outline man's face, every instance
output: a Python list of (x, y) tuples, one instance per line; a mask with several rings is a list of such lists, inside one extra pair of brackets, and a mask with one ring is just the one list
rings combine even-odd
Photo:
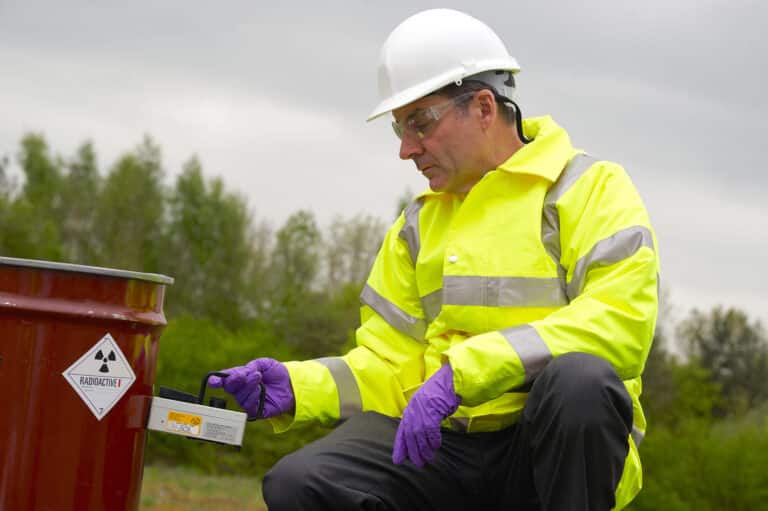
[[(413, 160), (417, 167), (428, 180), (430, 188), (434, 191), (457, 193), (466, 193), (482, 176), (484, 171), (479, 164), (479, 136), (481, 132), (476, 115), (473, 115), (473, 98), (468, 98), (470, 109), (468, 113), (463, 111), (462, 107), (458, 107), (448, 98), (441, 96), (427, 96), (394, 111), (395, 122), (403, 127), (399, 158)], [(439, 113), (437, 120), (430, 114), (430, 108)], [(423, 129), (421, 133), (416, 132)]]

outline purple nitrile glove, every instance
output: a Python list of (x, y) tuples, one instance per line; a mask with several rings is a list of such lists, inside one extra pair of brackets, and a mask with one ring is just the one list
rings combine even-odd
[[(245, 365), (220, 371), (228, 374), (227, 379), (214, 376), (209, 377), (208, 383), (211, 387), (222, 388), (234, 396), (241, 407), (247, 412), (249, 417), (258, 418), (267, 418), (287, 413), (293, 413), (295, 409), (295, 400), (288, 371), (285, 365), (276, 360), (269, 358), (259, 358), (249, 362)], [(257, 417), (261, 391), (260, 387), (263, 383), (265, 390), (265, 402), (261, 417)]]
[(436, 451), (441, 446), (441, 437), (440, 424), (442, 420), (455, 412), (462, 399), (455, 393), (453, 382), (453, 371), (450, 364), (446, 363), (424, 383), (421, 387), (412, 397), (405, 409), (395, 437), (392, 460), (396, 464), (402, 464), (408, 457), (417, 467), (423, 467), (426, 462), (432, 460)]

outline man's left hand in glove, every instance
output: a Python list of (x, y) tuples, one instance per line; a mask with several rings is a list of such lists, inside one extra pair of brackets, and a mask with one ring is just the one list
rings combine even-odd
[(417, 467), (423, 467), (425, 463), (433, 459), (435, 453), (440, 446), (442, 438), (440, 427), (442, 420), (455, 412), (462, 400), (454, 391), (452, 367), (447, 362), (424, 383), (421, 387), (412, 397), (405, 409), (395, 437), (392, 460), (396, 464), (402, 464), (408, 457)]

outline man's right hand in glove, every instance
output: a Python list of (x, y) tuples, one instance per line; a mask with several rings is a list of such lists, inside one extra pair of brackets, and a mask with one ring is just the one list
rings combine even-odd
[[(211, 387), (218, 388), (223, 387), (225, 391), (233, 395), (239, 404), (248, 414), (252, 418), (267, 418), (287, 413), (293, 414), (295, 410), (295, 400), (288, 371), (285, 365), (276, 360), (269, 358), (259, 358), (249, 362), (245, 365), (222, 370), (230, 376), (223, 378), (211, 376), (208, 383)], [(261, 384), (265, 389), (265, 401), (263, 411), (260, 417), (257, 416), (261, 392)]]

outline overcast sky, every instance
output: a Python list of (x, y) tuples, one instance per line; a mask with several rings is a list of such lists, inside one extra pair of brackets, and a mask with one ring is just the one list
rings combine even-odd
[(499, 34), (522, 67), (516, 96), (525, 116), (550, 114), (568, 131), (575, 146), (625, 166), (645, 199), (660, 242), (663, 286), (668, 289), (679, 320), (693, 307), (736, 306), (768, 324), (768, 234), (768, 172), (765, 168), (763, 119), (767, 117), (768, 2), (739, 0), (587, 0), (580, 2), (541, 0), (451, 2), (297, 1), (292, 2), (171, 0), (75, 1), (0, 0), (0, 154), (14, 155), (24, 132), (43, 132), (54, 151), (69, 157), (84, 140), (93, 140), (104, 171), (148, 133), (162, 146), (169, 184), (190, 156), (198, 155), (208, 176), (222, 176), (230, 189), (246, 195), (255, 218), (279, 225), (291, 212), (310, 208), (324, 225), (335, 215), (371, 214), (392, 220), (396, 202), (406, 189), (417, 192), (427, 185), (411, 163), (397, 160), (398, 144), (386, 120), (367, 124), (363, 121), (377, 102), (376, 65), (380, 46), (394, 26), (413, 13), (432, 7), (456, 7), (486, 22)]

